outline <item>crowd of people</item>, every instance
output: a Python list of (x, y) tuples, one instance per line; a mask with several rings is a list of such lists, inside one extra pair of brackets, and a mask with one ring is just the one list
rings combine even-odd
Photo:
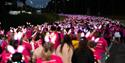
[(15, 62), (20, 63), (105, 63), (106, 57), (106, 56), (110, 56), (110, 53), (108, 48), (112, 42), (117, 44), (125, 42), (125, 27), (122, 25), (121, 25), (119, 21), (114, 21), (108, 18), (92, 16), (74, 15), (62, 15), (66, 17), (65, 18), (64, 20), (57, 21), (53, 23), (45, 23), (40, 25), (36, 25), (36, 26), (29, 23), (27, 23), (27, 25), (18, 26), (17, 28), (11, 27), (10, 27), (9, 31), (6, 31), (6, 34), (4, 29), (0, 29), (0, 63), (11, 63)]

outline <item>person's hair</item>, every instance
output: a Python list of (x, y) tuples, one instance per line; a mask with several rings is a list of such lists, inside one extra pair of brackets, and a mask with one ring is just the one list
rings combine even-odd
[(13, 49), (17, 49), (19, 43), (18, 40), (12, 40), (10, 44), (11, 45), (15, 48)]
[(62, 43), (61, 42), (61, 47), (60, 52), (62, 52), (63, 47), (65, 43), (69, 45), (67, 46), (73, 47), (72, 42), (72, 40), (70, 36), (69, 35), (65, 35)]
[(78, 50), (84, 50), (88, 49), (88, 44), (87, 46), (88, 42), (87, 39), (85, 37), (81, 37), (79, 43)]
[(20, 30), (21, 32), (21, 28), (17, 28), (17, 32), (16, 30), (17, 34)]
[(67, 33), (70, 29), (71, 28), (66, 28)]
[(15, 62), (20, 63), (24, 63), (24, 61), (22, 61), (22, 54), (20, 53), (14, 53), (11, 58), (11, 59), (8, 60), (7, 63), (14, 63)]
[(95, 32), (96, 37), (101, 37), (102, 35), (102, 33), (98, 31)]
[(20, 53), (14, 53), (12, 56), (11, 60), (14, 62), (21, 62), (22, 58), (22, 54)]
[[(79, 45), (77, 49), (75, 49), (74, 53), (72, 58), (72, 62), (75, 63), (79, 62), (80, 63), (80, 62), (88, 62), (88, 63), (94, 63), (94, 56), (93, 56), (93, 52), (90, 49), (87, 44), (88, 44), (88, 40), (85, 37), (81, 37), (80, 41), (79, 41)], [(83, 60), (80, 60), (82, 58)], [(76, 56), (77, 58), (75, 58)], [(76, 60), (75, 59), (76, 59)], [(75, 60), (75, 61), (74, 61)]]
[(89, 40), (88, 45), (90, 48), (94, 48), (95, 47), (97, 43), (93, 42), (94, 41), (90, 41)]
[(76, 36), (72, 36), (71, 40), (72, 39), (73, 40), (77, 40), (77, 37)]
[(54, 44), (50, 43), (52, 42), (48, 42), (43, 44), (44, 50), (45, 52), (49, 51), (53, 52), (54, 49), (53, 48)]
[(61, 29), (61, 27), (57, 27), (57, 31), (60, 31)]
[(43, 32), (47, 32), (48, 30), (48, 28), (43, 28)]
[(36, 41), (42, 38), (42, 35), (39, 33), (38, 32), (35, 38), (35, 42)]
[(45, 60), (50, 60), (50, 57), (54, 50), (53, 46), (55, 45), (50, 42), (48, 42), (43, 44), (44, 51), (43, 55), (45, 56), (42, 58), (45, 58)]
[(55, 26), (51, 26), (51, 31), (56, 31), (56, 27)]

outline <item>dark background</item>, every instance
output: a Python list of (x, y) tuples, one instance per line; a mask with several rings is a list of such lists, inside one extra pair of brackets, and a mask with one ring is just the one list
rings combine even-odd
[[(32, 11), (34, 14), (36, 9), (30, 7), (26, 5), (22, 8), (21, 7), (17, 7), (17, 3), (15, 2), (18, 0), (0, 0), (0, 21), (2, 22), (2, 26), (3, 28), (7, 28), (7, 29), (11, 26), (15, 26), (24, 24), (27, 21), (37, 24), (44, 23), (46, 21), (45, 17), (43, 13), (49, 13), (51, 14), (52, 12), (53, 15), (50, 15), (49, 18), (47, 17), (47, 19), (52, 20), (50, 19), (49, 19), (50, 18), (54, 19), (50, 16), (56, 16), (55, 14), (59, 13), (70, 14), (75, 14), (90, 15), (99, 16), (112, 17), (118, 19), (120, 17), (124, 17), (125, 19), (124, 15), (125, 17), (125, 2), (122, 0), (51, 0), (46, 8), (41, 9), (43, 15), (32, 14), (34, 15), (21, 14), (17, 16), (10, 15), (7, 13), (11, 10), (21, 10)], [(5, 5), (5, 2), (9, 2), (14, 3), (10, 6), (11, 5)], [(20, 0), (24, 3), (25, 5), (25, 1), (26, 0)], [(46, 14), (46, 16), (49, 15), (47, 14)]]
[[(61, 13), (76, 14), (82, 14), (97, 15), (107, 16), (112, 15), (125, 15), (125, 2), (124, 2), (121, 0), (52, 0), (47, 7), (47, 8), (44, 9), (46, 13), (48, 10), (48, 12), (52, 11), (53, 12)], [(0, 10), (2, 14), (11, 9), (16, 9), (16, 0), (0, 0)], [(5, 1), (13, 2), (13, 5), (11, 6), (6, 6), (4, 5)], [(23, 2), (25, 2), (25, 0), (20, 0)]]

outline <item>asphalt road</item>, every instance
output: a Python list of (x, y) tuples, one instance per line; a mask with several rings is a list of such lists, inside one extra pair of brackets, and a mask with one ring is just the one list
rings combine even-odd
[(113, 44), (110, 50), (110, 56), (106, 63), (125, 63), (125, 44)]

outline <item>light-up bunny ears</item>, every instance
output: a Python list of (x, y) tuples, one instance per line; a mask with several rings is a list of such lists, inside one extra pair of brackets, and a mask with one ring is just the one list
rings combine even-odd
[(13, 46), (9, 45), (8, 44), (7, 49), (8, 51), (13, 54), (17, 52), (20, 53), (22, 53), (24, 49), (24, 47), (20, 45), (21, 46), (18, 46), (16, 50), (15, 50)]

